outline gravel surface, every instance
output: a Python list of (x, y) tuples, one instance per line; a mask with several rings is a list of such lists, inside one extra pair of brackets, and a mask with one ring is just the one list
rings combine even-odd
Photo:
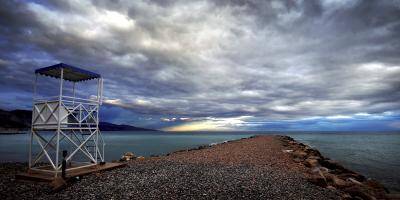
[(282, 146), (277, 138), (270, 136), (262, 136), (218, 145), (200, 150), (182, 151), (167, 156), (131, 161), (126, 167), (87, 176), (73, 183), (60, 192), (52, 192), (50, 187), (45, 184), (41, 184), (14, 180), (14, 173), (25, 169), (25, 165), (18, 163), (6, 163), (0, 164), (0, 199), (130, 199), (340, 199), (337, 192), (314, 185), (306, 181), (300, 166), (282, 153)]

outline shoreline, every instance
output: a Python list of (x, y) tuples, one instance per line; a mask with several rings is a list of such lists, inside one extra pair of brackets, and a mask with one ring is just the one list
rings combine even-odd
[[(32, 196), (38, 195), (44, 198), (57, 198), (67, 196), (73, 199), (78, 198), (74, 194), (87, 189), (99, 187), (95, 182), (104, 182), (108, 187), (106, 191), (112, 190), (114, 192), (106, 193), (108, 197), (122, 198), (133, 197), (115, 194), (115, 189), (120, 190), (118, 183), (121, 182), (131, 186), (125, 189), (133, 188), (137, 192), (144, 192), (152, 188), (161, 188), (154, 181), (164, 177), (161, 182), (166, 182), (160, 186), (165, 188), (166, 196), (162, 196), (168, 199), (174, 199), (174, 195), (183, 194), (192, 197), (201, 197), (202, 190), (210, 190), (211, 197), (236, 197), (244, 195), (251, 199), (262, 197), (272, 198), (277, 194), (281, 194), (291, 199), (301, 198), (308, 199), (349, 199), (357, 197), (364, 199), (389, 199), (387, 190), (378, 182), (368, 179), (361, 175), (345, 168), (338, 163), (323, 157), (318, 151), (287, 136), (252, 136), (247, 138), (200, 146), (195, 148), (180, 150), (166, 154), (131, 160), (126, 168), (118, 169), (108, 172), (103, 172), (98, 175), (92, 174), (73, 184), (63, 191), (54, 194), (46, 185), (27, 183), (22, 183), (14, 179), (9, 175), (24, 169), (24, 163), (0, 163), (1, 186), (7, 186), (0, 191), (12, 191), (4, 195), (19, 194), (10, 187), (32, 188), (25, 195)], [(149, 185), (142, 183), (135, 185), (136, 178), (139, 182), (144, 179), (154, 183)], [(182, 184), (189, 181), (194, 188), (187, 188)], [(141, 198), (152, 199), (152, 196), (142, 194)], [(183, 173), (186, 179), (176, 178)], [(210, 182), (214, 183), (214, 187), (209, 187)], [(241, 192), (243, 186), (248, 189)], [(34, 192), (39, 190), (43, 192), (38, 194)], [(231, 194), (225, 191), (236, 191)], [(139, 170), (143, 173), (135, 173)], [(272, 187), (275, 191), (269, 191)], [(115, 183), (114, 179), (120, 180)]]

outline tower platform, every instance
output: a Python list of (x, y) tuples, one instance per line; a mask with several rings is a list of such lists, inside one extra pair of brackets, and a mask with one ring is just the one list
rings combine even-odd
[[(83, 166), (80, 168), (78, 168), (82, 165), (78, 164), (75, 164), (71, 170), (67, 170), (66, 175), (66, 179), (68, 179), (76, 177), (83, 176), (98, 172), (103, 171), (109, 170), (117, 168), (124, 167), (128, 164), (127, 163), (123, 163), (117, 162), (113, 163), (107, 162), (109, 163), (101, 164), (97, 164), (90, 166)], [(52, 170), (51, 166), (45, 166), (41, 168), (42, 170), (29, 170), (28, 172), (16, 174), (16, 179), (22, 180), (26, 180), (42, 182), (51, 182), (57, 178), (51, 173), (47, 173), (44, 170)]]

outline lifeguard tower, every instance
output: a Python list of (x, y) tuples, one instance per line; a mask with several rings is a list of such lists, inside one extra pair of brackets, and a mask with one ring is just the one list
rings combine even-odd
[[(102, 103), (102, 98), (103, 80), (100, 74), (92, 72), (62, 63), (38, 69), (36, 69), (35, 76), (32, 122), (30, 139), (29, 156), (29, 171), (32, 173), (46, 173), (53, 178), (59, 176), (63, 168), (67, 173), (75, 170), (93, 166), (104, 163), (104, 148), (105, 144), (101, 133), (99, 129), (99, 108)], [(53, 78), (59, 79), (59, 94), (56, 96), (45, 96), (38, 97), (36, 93), (45, 91), (51, 88), (55, 88), (54, 83), (50, 84), (48, 79), (42, 86), (38, 87), (38, 76), (49, 76), (44, 79)], [(97, 89), (79, 91), (88, 98), (80, 98), (76, 97), (76, 86), (78, 83), (80, 88), (86, 88), (86, 84), (94, 84)], [(71, 96), (66, 96), (67, 91), (72, 92)], [(67, 84), (73, 88), (66, 88)], [(89, 95), (90, 92), (97, 94)]]

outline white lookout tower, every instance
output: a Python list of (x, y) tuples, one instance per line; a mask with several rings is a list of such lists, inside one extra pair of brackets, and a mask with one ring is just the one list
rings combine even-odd
[[(33, 110), (29, 154), (29, 169), (34, 171), (53, 174), (56, 178), (62, 171), (63, 167), (66, 173), (71, 170), (78, 169), (104, 163), (104, 142), (99, 129), (99, 107), (102, 103), (102, 94), (103, 82), (101, 75), (82, 69), (61, 63), (51, 66), (35, 70), (36, 77), (34, 85)], [(37, 93), (44, 93), (48, 90), (55, 89), (54, 84), (50, 84), (49, 80), (38, 86), (38, 75), (53, 77), (59, 79), (59, 94), (56, 96), (43, 96), (39, 97)], [(87, 98), (77, 98), (75, 88), (78, 82), (80, 88), (87, 88), (90, 83), (97, 85), (97, 94), (89, 95), (91, 90), (94, 94), (96, 89), (79, 91), (81, 95), (87, 96)], [(73, 94), (67, 97), (68, 92)]]

